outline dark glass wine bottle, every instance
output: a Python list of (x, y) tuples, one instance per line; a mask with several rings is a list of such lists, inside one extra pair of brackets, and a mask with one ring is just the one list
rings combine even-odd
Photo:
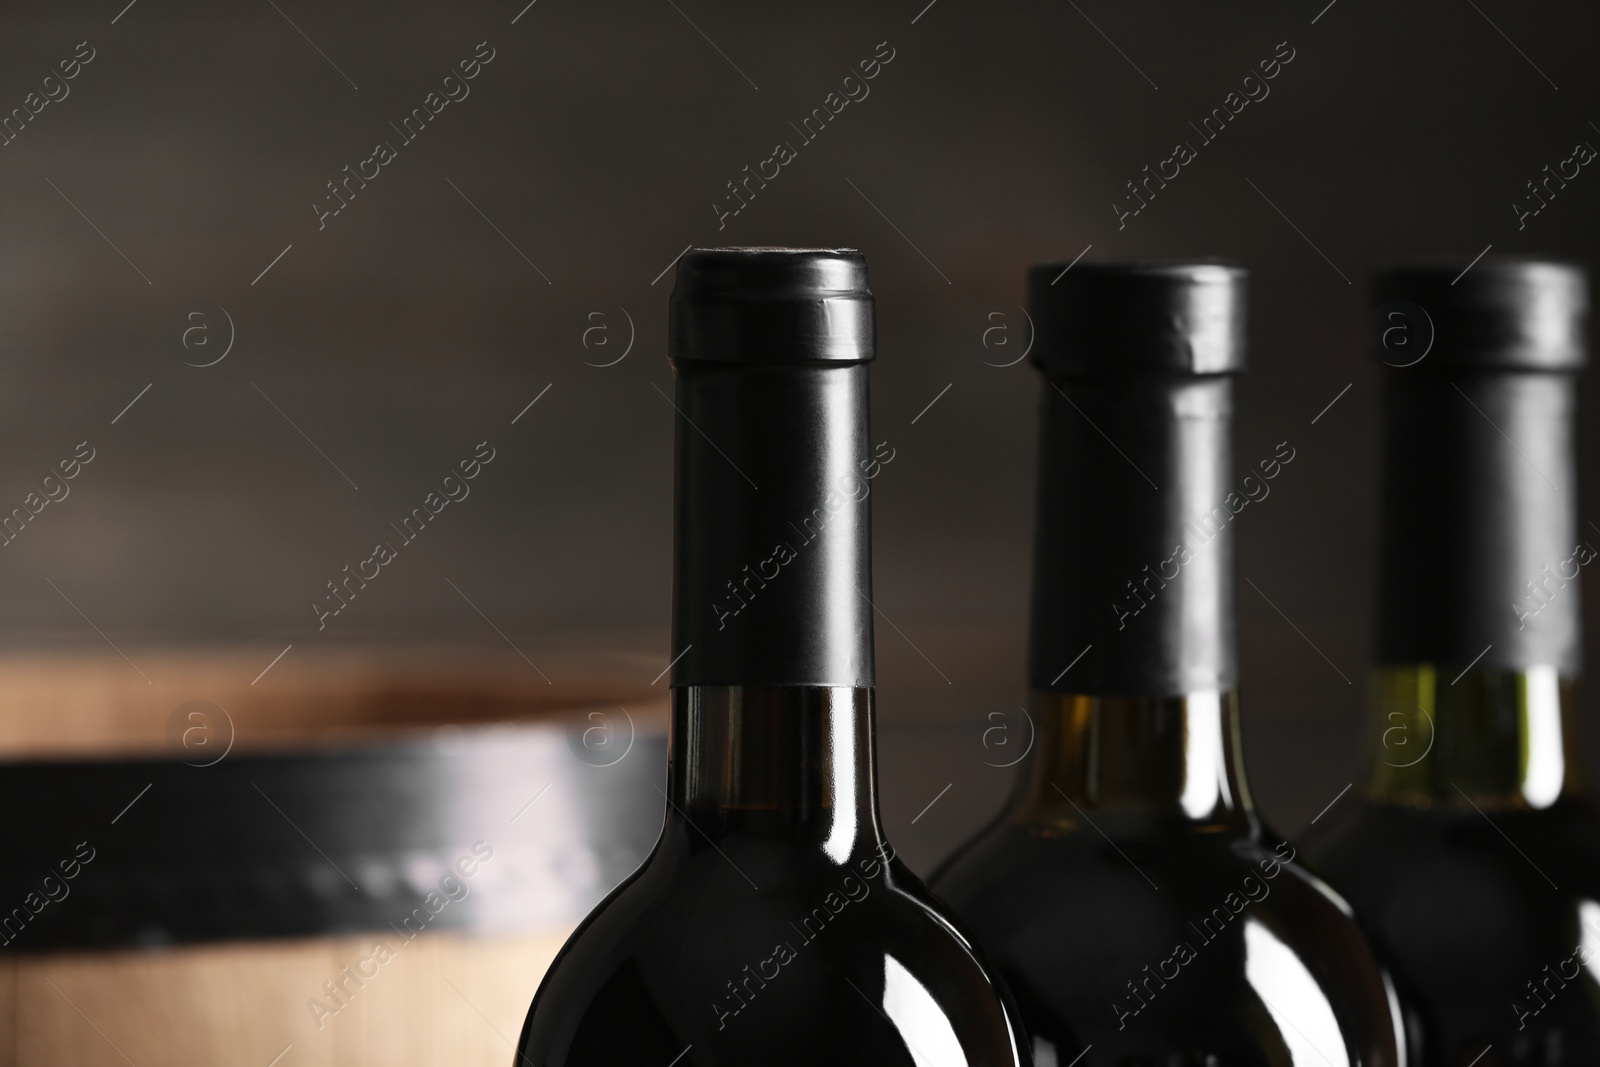
[(719, 249), (689, 252), (680, 260), (671, 304), (670, 353), (676, 376), (676, 495), (671, 738), (664, 829), (652, 855), (582, 923), (555, 960), (536, 994), (522, 1033), (518, 1063), (542, 1067), (743, 1067), (751, 1065), (1013, 1067), (1029, 1062), (1018, 1029), (989, 970), (962, 931), (897, 857), (883, 836), (876, 800), (869, 527), (870, 482), (893, 452), (873, 448), (868, 433), (868, 365), (873, 356), (873, 305), (862, 255), (846, 250)]
[(1392, 270), (1375, 282), (1377, 348), (1385, 362), (1382, 522), (1378, 659), (1365, 779), (1312, 827), (1303, 840), (1315, 863), (1347, 894), (1389, 962), (1399, 987), (1415, 1061), (1422, 1067), (1561, 1067), (1600, 1064), (1600, 824), (1581, 797), (1576, 681), (1580, 664), (1579, 589), (1581, 568), (1595, 558), (1600, 532), (1578, 523), (1574, 435), (1576, 374), (1586, 361), (1587, 282), (1580, 269), (1551, 263), (1485, 260), (1462, 274), (1462, 265)]
[(1286, 441), (1235, 480), (1231, 435), (1233, 378), (1245, 364), (1246, 274), (1233, 266), (1202, 262), (1037, 267), (1029, 275), (1035, 361), (1045, 374), (1030, 652), (1030, 716), (1037, 733), (1010, 802), (996, 821), (949, 860), (932, 884), (969, 925), (1015, 996), (1038, 1067), (1395, 1067), (1404, 1063), (1395, 994), (1343, 902), (1297, 863), (1294, 849), (1261, 823), (1245, 786), (1237, 703), (1234, 526), (1295, 455)]

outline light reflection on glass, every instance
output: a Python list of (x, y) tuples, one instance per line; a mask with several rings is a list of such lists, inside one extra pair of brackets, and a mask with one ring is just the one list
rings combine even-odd
[(1579, 916), (1581, 928), (1581, 951), (1579, 956), (1584, 966), (1593, 978), (1600, 982), (1600, 904), (1589, 900), (1585, 900), (1579, 903)]
[(966, 1067), (967, 1063), (962, 1047), (949, 1020), (927, 989), (894, 956), (885, 954), (883, 1011), (899, 1032), (918, 1067)]
[(1225, 776), (1223, 753), (1222, 693), (1213, 691), (1190, 695), (1185, 702), (1185, 781), (1180, 801), (1184, 810), (1191, 818), (1202, 819), (1216, 810)]
[(1350, 1062), (1337, 1019), (1320, 986), (1294, 951), (1258, 920), (1249, 917), (1245, 926), (1246, 978), (1274, 1019), (1294, 1064), (1325, 1064), (1329, 1067), (1350, 1067)]
[(855, 721), (853, 716), (835, 713), (827, 717), (829, 733), (829, 758), (834, 772), (831, 777), (835, 792), (832, 802), (832, 822), (823, 849), (835, 863), (842, 865), (849, 861), (855, 841), (857, 825), (857, 802)]
[(1552, 666), (1535, 666), (1525, 669), (1521, 711), (1525, 719), (1522, 792), (1529, 805), (1536, 809), (1547, 808), (1559, 798), (1564, 785), (1565, 761), (1561, 716), (1561, 701), (1558, 670)]

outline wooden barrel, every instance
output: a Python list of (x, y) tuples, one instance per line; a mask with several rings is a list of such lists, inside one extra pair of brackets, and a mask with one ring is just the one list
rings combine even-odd
[(665, 767), (666, 683), (650, 684), (662, 663), (628, 654), (555, 655), (535, 668), (518, 654), (479, 650), (392, 648), (328, 653), (249, 648), (225, 652), (37, 653), (0, 657), (0, 807), (8, 820), (0, 876), (0, 1067), (408, 1065), (506, 1065), (539, 978), (577, 921), (646, 855), (660, 829)]

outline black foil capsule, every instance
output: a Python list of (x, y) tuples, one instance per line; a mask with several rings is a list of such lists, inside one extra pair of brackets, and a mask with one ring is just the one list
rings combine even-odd
[(692, 250), (680, 259), (671, 304), (669, 354), (676, 376), (674, 656), (673, 686), (794, 685), (868, 687), (874, 682), (870, 558), (870, 482), (877, 470), (868, 431), (868, 364), (874, 357), (874, 309), (863, 255), (851, 250), (735, 249)]
[(1033, 689), (1100, 695), (1173, 696), (1232, 688), (1237, 678), (1233, 525), (1232, 440), (1232, 377), (1245, 368), (1246, 272), (1215, 262), (1153, 262), (1036, 267), (1029, 274), (1029, 308), (1037, 330), (1032, 359), (1044, 374), (1029, 680)]
[(1549, 262), (1487, 260), (1463, 272), (1453, 265), (1406, 267), (1382, 273), (1374, 283), (1376, 349), (1385, 369), (1379, 658), (1383, 665), (1434, 663), (1514, 670), (1543, 665), (1576, 677), (1580, 664), (1577, 488), (1574, 446), (1577, 374), (1587, 362), (1588, 279), (1579, 267)]

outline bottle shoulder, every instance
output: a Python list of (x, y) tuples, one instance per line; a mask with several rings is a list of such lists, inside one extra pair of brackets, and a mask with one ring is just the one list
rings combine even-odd
[(1077, 889), (1097, 895), (1116, 893), (1135, 885), (1173, 887), (1172, 902), (1223, 887), (1253, 872), (1270, 880), (1299, 857), (1294, 846), (1257, 821), (1239, 825), (1206, 825), (1171, 819), (1098, 817), (1068, 824), (1012, 821), (997, 822), (958, 850), (937, 870), (930, 883), (941, 898), (953, 901), (1008, 888), (1044, 898)]
[[(1327, 1027), (1347, 1048), (1350, 1063), (1393, 1065), (1399, 1018), (1389, 983), (1344, 900), (1304, 868), (1294, 847), (1262, 827), (1227, 833), (1168, 827), (1161, 832), (1099, 834), (1089, 825), (1061, 831), (1015, 823), (993, 827), (943, 868), (932, 886), (971, 926), (1015, 996), (1034, 1040), (1094, 1045), (1127, 1057), (1160, 1057), (1204, 1047), (1224, 1062), (1275, 1062), (1263, 1051), (1279, 1041), (1297, 1048), (1291, 1027)], [(1273, 989), (1299, 989), (1298, 1007), (1287, 1008)], [(1310, 1013), (1286, 1022), (1280, 1010)]]
[(1326, 825), (1302, 836), (1302, 841), (1315, 866), (1354, 895), (1367, 896), (1381, 887), (1432, 886), (1441, 893), (1451, 883), (1497, 882), (1510, 889), (1542, 892), (1566, 883), (1569, 892), (1592, 896), (1600, 894), (1600, 820), (1587, 802), (1569, 796), (1544, 809), (1500, 808), (1462, 803), (1431, 805), (1383, 803), (1359, 797)]
[[(1587, 937), (1600, 944), (1600, 824), (1587, 804), (1567, 799), (1543, 810), (1475, 808), (1467, 804), (1427, 808), (1357, 800), (1340, 820), (1304, 841), (1313, 863), (1346, 895), (1375, 934), (1394, 954), (1465, 959), (1466, 946), (1540, 969), (1537, 957), (1568, 951)], [(1459, 975), (1475, 974), (1481, 967), (1469, 967)]]
[(1024, 927), (1040, 922), (1089, 920), (1091, 915), (1117, 914), (1132, 924), (1209, 912), (1214, 904), (1244, 904), (1263, 914), (1282, 907), (1327, 914), (1324, 922), (1333, 927), (1351, 922), (1351, 908), (1336, 892), (1307, 869), (1296, 846), (1260, 824), (1246, 830), (1213, 832), (1193, 827), (1148, 827), (1145, 832), (1104, 834), (1086, 825), (1065, 829), (1010, 823), (998, 825), (958, 851), (934, 876), (931, 887), (961, 915), (968, 916), (981, 938), (991, 926)]
[(1349, 898), (1392, 969), (1414, 1036), (1431, 1057), (1471, 1059), (1490, 1043), (1532, 1063), (1538, 1055), (1560, 1055), (1570, 1062), (1594, 1062), (1600, 1051), (1600, 826), (1586, 804), (1567, 797), (1546, 809), (1499, 809), (1462, 803), (1427, 807), (1377, 803), (1360, 797), (1340, 817), (1305, 840), (1315, 863)]
[[(685, 1064), (859, 1062), (910, 1063), (907, 1040), (953, 1049), (965, 1063), (1015, 1067), (1021, 1063), (1016, 1026), (984, 961), (938, 902), (892, 854), (867, 853), (841, 865), (815, 853), (735, 847), (726, 851), (665, 846), (583, 923), (547, 973), (528, 1016), (521, 1052), (540, 1065), (614, 1063), (624, 1056), (667, 1062), (688, 1046), (694, 1047)], [(631, 1021), (625, 1034), (617, 1023), (623, 1010)]]

